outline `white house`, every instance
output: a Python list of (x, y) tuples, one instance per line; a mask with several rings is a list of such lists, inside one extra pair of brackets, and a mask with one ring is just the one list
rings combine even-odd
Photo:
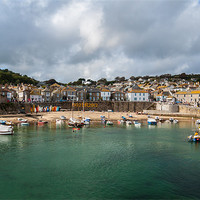
[(102, 89), (101, 92), (101, 99), (104, 101), (109, 101), (111, 96), (111, 92), (107, 89)]
[(149, 101), (149, 93), (147, 91), (143, 90), (132, 90), (128, 92), (127, 91), (126, 97), (128, 101)]
[(37, 89), (35, 89), (31, 91), (30, 94), (30, 98), (31, 102), (42, 102), (43, 100), (41, 93), (41, 90)]

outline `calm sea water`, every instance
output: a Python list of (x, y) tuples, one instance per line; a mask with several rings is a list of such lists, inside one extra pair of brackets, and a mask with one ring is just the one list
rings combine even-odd
[(89, 128), (84, 128), (79, 131), (74, 132), (69, 128), (52, 125), (41, 127), (34, 126), (28, 127), (17, 127), (14, 136), (0, 136), (0, 199), (136, 199), (183, 199), (200, 198), (199, 188), (200, 186), (200, 148), (199, 144), (192, 144), (187, 142), (186, 137), (192, 133), (193, 124), (184, 122), (176, 125), (164, 124), (154, 127), (149, 127), (145, 125), (141, 128), (117, 126), (104, 128), (102, 125), (94, 125)]

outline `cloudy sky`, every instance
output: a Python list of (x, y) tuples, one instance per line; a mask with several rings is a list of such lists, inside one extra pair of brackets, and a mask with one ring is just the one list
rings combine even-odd
[(147, 75), (157, 75), (165, 73), (200, 73), (200, 4), (198, 0), (86, 0), (88, 1), (78, 0), (0, 0), (0, 67), (9, 69), (22, 74), (26, 74), (39, 80), (46, 80), (54, 77), (57, 81), (66, 82), (74, 81), (81, 77), (96, 80), (104, 77), (109, 80), (113, 79), (117, 76), (124, 76), (128, 79), (130, 76)]

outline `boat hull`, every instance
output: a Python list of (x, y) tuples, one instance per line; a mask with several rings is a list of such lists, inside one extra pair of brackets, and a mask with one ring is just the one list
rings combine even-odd
[(148, 122), (149, 125), (157, 125), (157, 122)]
[(4, 132), (0, 131), (0, 135), (13, 135), (14, 133), (14, 131), (6, 131)]

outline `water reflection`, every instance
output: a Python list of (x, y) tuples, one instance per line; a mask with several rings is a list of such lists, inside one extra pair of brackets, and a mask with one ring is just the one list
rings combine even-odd
[(2, 144), (3, 143), (7, 143), (11, 142), (12, 138), (12, 135), (0, 135), (0, 143)]

